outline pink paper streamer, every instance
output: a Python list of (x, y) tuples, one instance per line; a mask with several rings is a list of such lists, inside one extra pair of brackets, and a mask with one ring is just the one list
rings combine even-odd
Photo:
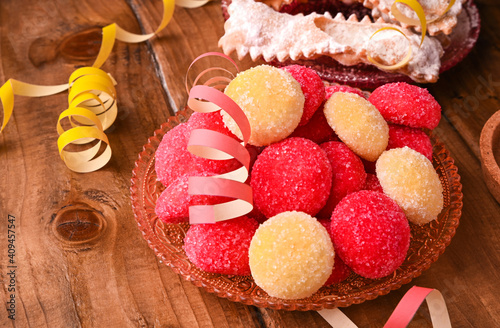
[[(432, 323), (434, 328), (451, 328), (451, 323), (444, 299), (441, 293), (435, 289), (413, 286), (403, 297), (384, 326), (384, 328), (403, 328), (408, 326), (422, 303), (426, 300), (427, 302)], [(332, 327), (345, 328), (357, 328), (357, 326), (342, 312), (337, 308), (332, 309), (324, 309), (318, 312)]]
[(191, 133), (188, 143), (188, 150), (193, 153), (195, 153), (199, 156), (209, 159), (222, 160), (235, 158), (244, 165), (248, 172), (249, 171), (250, 155), (245, 147), (243, 147), (238, 141), (233, 138), (215, 131), (204, 129), (194, 129)]
[(431, 318), (434, 327), (439, 328), (451, 328), (451, 323), (444, 299), (439, 291), (435, 289), (414, 286), (405, 294), (385, 325), (384, 328), (395, 328), (406, 327), (410, 322), (425, 299), (426, 300)]
[[(230, 98), (220, 91), (211, 87), (203, 85), (196, 85), (190, 91), (188, 101), (188, 106), (193, 110), (206, 113), (207, 112), (213, 112), (222, 109), (228, 113), (233, 119), (241, 130), (243, 136), (243, 140), (246, 145), (250, 136), (250, 124), (245, 114), (237, 104)], [(207, 101), (209, 103), (200, 101), (199, 99)]]
[[(207, 177), (189, 177), (188, 194), (195, 195), (223, 196), (235, 199), (231, 201), (212, 205), (203, 205), (189, 206), (190, 224), (213, 223), (241, 216), (250, 212), (253, 207), (252, 191), (250, 185), (243, 183), (247, 180), (250, 167), (250, 154), (245, 147), (250, 136), (250, 124), (245, 114), (235, 102), (218, 89), (222, 89), (231, 80), (226, 77), (210, 78), (204, 85), (195, 85), (189, 90), (188, 106), (195, 111), (203, 113), (215, 112), (223, 109), (233, 118), (243, 135), (243, 144), (235, 139), (216, 131), (205, 129), (196, 129), (192, 131), (188, 143), (188, 150), (195, 155), (205, 158), (219, 160), (235, 159), (242, 164), (240, 168), (222, 175)], [(219, 56), (228, 60), (238, 69), (233, 60), (223, 54), (215, 53), (207, 53), (196, 58), (190, 66), (188, 72), (195, 62), (207, 56)], [(227, 73), (227, 70), (220, 68), (210, 68), (204, 70), (195, 80), (195, 84), (200, 80), (202, 74), (219, 69)], [(188, 87), (186, 74), (186, 89)]]

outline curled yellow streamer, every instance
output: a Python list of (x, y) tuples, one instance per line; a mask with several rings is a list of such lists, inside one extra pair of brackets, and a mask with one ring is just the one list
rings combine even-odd
[[(423, 43), (426, 35), (427, 22), (424, 11), (421, 5), (415, 0), (396, 0), (391, 7), (391, 12), (396, 19), (400, 22), (405, 24), (412, 25), (421, 26), (422, 31), (421, 32), (421, 38), (420, 47)], [(408, 6), (417, 14), (418, 20), (413, 19), (406, 16), (401, 13), (397, 7), (397, 3), (402, 3)]]
[[(71, 75), (69, 83), (69, 107), (60, 114), (57, 124), (57, 129), (59, 137), (57, 142), (60, 156), (69, 168), (75, 172), (84, 173), (94, 171), (104, 166), (111, 158), (111, 150), (108, 139), (104, 132), (114, 121), (117, 114), (116, 93), (113, 79), (102, 70), (92, 67), (85, 67), (77, 70)], [(84, 151), (69, 151), (65, 148), (71, 144), (81, 145), (91, 143), (96, 139), (100, 141)], [(67, 130), (63, 129), (61, 122), (65, 117), (69, 119), (72, 127)], [(105, 145), (104, 150), (99, 154), (103, 142)]]
[[(70, 77), (68, 84), (49, 86), (36, 85), (10, 79), (0, 88), (0, 98), (3, 108), (3, 120), (0, 129), (0, 134), (4, 129), (12, 115), (14, 107), (14, 96), (40, 97), (56, 94), (69, 89), (68, 101), (70, 107), (61, 113), (57, 122), (57, 130), (60, 135), (57, 142), (60, 155), (69, 169), (78, 172), (91, 172), (103, 167), (111, 157), (111, 150), (108, 139), (104, 132), (113, 123), (117, 116), (115, 82), (110, 75), (99, 69), (107, 61), (116, 40), (129, 43), (136, 43), (145, 41), (153, 37), (165, 28), (171, 20), (176, 4), (188, 8), (194, 8), (206, 4), (209, 0), (163, 0), (163, 13), (162, 20), (155, 32), (144, 35), (130, 33), (113, 23), (103, 28), (103, 38), (98, 55), (92, 66), (78, 69)], [(83, 151), (73, 152), (66, 150), (67, 145), (73, 144), (80, 145), (95, 141), (99, 140), (95, 145)], [(66, 118), (70, 120), (71, 128), (67, 130), (62, 129), (61, 120)], [(106, 144), (104, 150), (99, 154), (102, 143)]]
[[(427, 24), (435, 21), (441, 17), (447, 12), (449, 11), (455, 2), (455, 0), (451, 0), (445, 10), (440, 16), (430, 20), (426, 19), (424, 10), (418, 1), (414, 0), (396, 0), (391, 7), (391, 12), (396, 20), (404, 24), (421, 27), (421, 39), (419, 47), (423, 44), (427, 30)], [(384, 65), (374, 60), (372, 57), (368, 56), (367, 59), (373, 64), (379, 68), (385, 70), (396, 70), (406, 65), (411, 59), (412, 50), (410, 42), (410, 48), (406, 56), (399, 62), (393, 65)], [(412, 9), (416, 13), (418, 20), (408, 17), (401, 13), (397, 7), (397, 3), (401, 3), (406, 5)], [(391, 27), (384, 27), (374, 32), (370, 38), (370, 39), (379, 32), (390, 29), (398, 31), (405, 36), (408, 41), (409, 39), (401, 30)]]
[(396, 28), (392, 27), (384, 27), (374, 32), (374, 33), (370, 38), (370, 39), (378, 33), (383, 31), (386, 30), (394, 30), (400, 33), (408, 40), (409, 44), (409, 49), (405, 57), (399, 62), (395, 64), (391, 65), (385, 65), (378, 62), (369, 55), (367, 55), (367, 59), (373, 64), (377, 66), (379, 68), (385, 70), (395, 70), (400, 68), (404, 66), (411, 60), (412, 54), (412, 47), (411, 42), (407, 36), (400, 30)]

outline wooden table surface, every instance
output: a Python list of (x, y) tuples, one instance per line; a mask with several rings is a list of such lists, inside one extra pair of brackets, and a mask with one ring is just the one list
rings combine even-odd
[[(196, 9), (176, 8), (172, 22), (158, 37), (139, 44), (118, 43), (103, 68), (117, 80), (119, 112), (117, 120), (107, 132), (114, 156), (104, 168), (92, 173), (82, 174), (71, 172), (59, 158), (56, 145), (57, 133), (55, 128), (58, 116), (67, 107), (67, 93), (41, 98), (17, 97), (13, 117), (0, 137), (0, 327), (329, 327), (316, 312), (291, 312), (262, 309), (221, 299), (185, 281), (157, 259), (139, 231), (132, 212), (129, 190), (132, 169), (142, 147), (157, 128), (186, 103), (187, 95), (183, 85), (185, 72), (194, 57), (208, 51), (218, 51), (217, 42), (224, 30), (219, 1)], [(442, 105), (444, 115), (435, 133), (446, 145), (456, 162), (463, 185), (464, 205), (459, 228), (449, 247), (431, 268), (402, 288), (377, 299), (342, 309), (359, 327), (382, 327), (404, 293), (413, 285), (436, 288), (444, 295), (454, 327), (500, 327), (500, 254), (500, 206), (490, 194), (482, 178), (479, 156), (479, 138), (482, 127), (488, 118), (499, 109), (500, 73), (499, 25), (500, 5), (494, 0), (476, 0), (482, 20), (481, 34), (476, 46), (464, 61), (443, 75), (429, 90)], [(38, 0), (1, 0), (0, 5), (0, 80), (2, 84), (9, 78), (44, 85), (65, 83), (75, 68), (92, 64), (100, 45), (102, 27), (114, 22), (131, 32), (148, 33), (155, 30), (161, 18), (162, 4), (160, 0)], [(8, 218), (15, 222), (15, 282), (12, 287), (8, 268)], [(425, 305), (419, 311), (410, 327), (431, 327)], [(9, 319), (7, 310), (11, 287), (15, 288), (15, 320)], [(244, 60), (239, 67), (248, 68), (252, 63)]]

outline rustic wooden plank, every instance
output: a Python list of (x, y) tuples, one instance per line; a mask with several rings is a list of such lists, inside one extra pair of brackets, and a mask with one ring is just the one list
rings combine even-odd
[[(166, 310), (169, 300), (154, 295), (163, 295), (158, 289), (161, 284), (157, 260), (140, 235), (132, 217), (128, 190), (132, 167), (137, 155), (151, 132), (170, 115), (166, 99), (146, 45), (128, 45), (117, 43), (113, 53), (103, 68), (112, 74), (119, 83), (117, 87), (120, 112), (113, 127), (108, 133), (114, 153), (112, 161), (102, 170), (84, 176), (69, 171), (57, 156), (55, 123), (58, 115), (67, 105), (66, 94), (38, 99), (17, 98), (14, 117), (1, 137), (2, 218), (9, 213), (17, 217), (17, 260), (19, 264), (18, 278), (16, 326), (35, 327), (148, 326), (156, 320), (168, 323), (167, 318), (175, 316)], [(120, 25), (129, 30), (140, 29), (127, 3), (120, 1), (104, 4), (98, 1), (24, 3), (22, 12), (17, 10), (20, 2), (7, 1), (1, 3), (2, 35), (2, 81), (10, 77), (34, 83), (49, 84), (63, 83), (77, 66), (91, 64), (98, 50), (101, 35), (90, 34), (90, 40), (79, 41), (79, 34), (100, 27), (120, 19)], [(71, 240), (78, 229), (78, 224), (68, 225), (75, 230), (63, 234), (56, 229), (75, 220), (75, 211), (68, 213), (64, 223), (62, 213), (79, 203), (100, 219), (96, 222), (102, 229), (95, 235), (86, 235), (95, 239), (84, 244)], [(2, 305), (1, 326), (11, 326), (14, 322), (8, 319)], [(2, 223), (0, 239), (5, 243), (6, 229)], [(2, 250), (2, 268), (5, 258)], [(2, 303), (7, 299), (2, 294)], [(148, 294), (153, 296), (145, 301)]]
[[(200, 8), (188, 9), (176, 7), (172, 22), (159, 34), (158, 38), (151, 41), (151, 46), (159, 71), (164, 86), (168, 91), (170, 103), (177, 110), (185, 107), (187, 100), (187, 92), (184, 86), (185, 76), (192, 61), (198, 56), (207, 52), (223, 52), (217, 45), (219, 38), (224, 34), (223, 19), (219, 1), (213, 1)], [(161, 18), (162, 6), (161, 1), (142, 1), (132, 0), (133, 6), (137, 13), (138, 18), (143, 26), (144, 33), (150, 33), (156, 29)], [(200, 67), (222, 66), (232, 70), (231, 65), (226, 65), (222, 60), (207, 58)], [(249, 58), (239, 61), (233, 56), (241, 71), (255, 65)], [(192, 72), (197, 73), (201, 72), (202, 68), (195, 67)]]

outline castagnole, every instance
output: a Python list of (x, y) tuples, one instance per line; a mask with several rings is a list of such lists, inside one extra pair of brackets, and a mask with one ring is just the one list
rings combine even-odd
[[(303, 114), (305, 98), (300, 85), (289, 72), (267, 65), (261, 65), (240, 73), (229, 83), (224, 93), (239, 105), (248, 118), (251, 128), (250, 144), (257, 146), (266, 146), (283, 139), (289, 136), (299, 124)], [(241, 132), (233, 119), (227, 113), (222, 112), (224, 121), (229, 130), (242, 139)]]
[(388, 144), (389, 134), (389, 129), (387, 123), (375, 106), (374, 106), (364, 98), (356, 94), (348, 92), (336, 92), (325, 102), (324, 109), (325, 116), (329, 124), (343, 142), (359, 156), (369, 161), (375, 161), (386, 148)]
[(250, 269), (255, 283), (271, 296), (286, 299), (298, 299), (310, 296), (325, 284), (331, 274), (334, 263), (334, 251), (330, 237), (327, 231), (316, 219), (305, 213), (292, 211), (281, 213), (269, 219), (260, 226), (252, 239), (249, 250)]
[(436, 219), (438, 215), (443, 209), (443, 190), (439, 177), (432, 164), (425, 156), (414, 150), (408, 147), (394, 149), (384, 152), (377, 162), (376, 167), (377, 176), (385, 194), (392, 198), (404, 211), (409, 220), (416, 224), (424, 224)]
[(410, 227), (404, 213), (394, 201), (387, 196), (379, 192), (363, 190), (346, 196), (335, 209), (332, 215), (331, 226), (331, 234), (334, 246), (340, 257), (352, 270), (363, 277), (375, 279), (383, 277), (393, 273), (403, 262), (410, 245)]

